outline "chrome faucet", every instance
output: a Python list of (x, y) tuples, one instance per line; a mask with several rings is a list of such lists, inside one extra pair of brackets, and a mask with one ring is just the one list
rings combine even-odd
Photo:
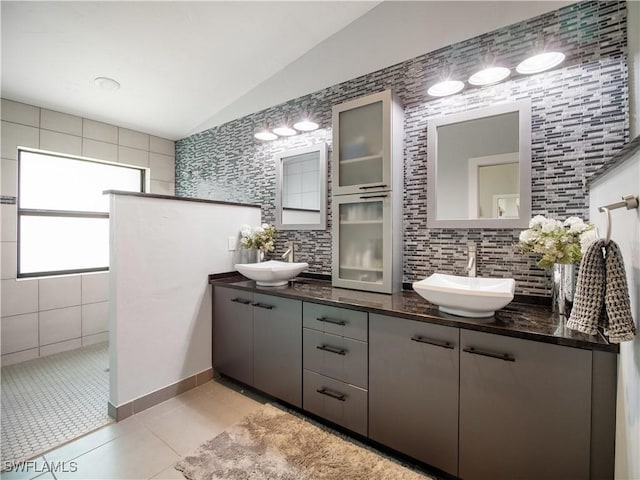
[(293, 241), (289, 241), (288, 243), (287, 241), (287, 247), (288, 247), (284, 254), (280, 257), (283, 259), (286, 259), (287, 262), (293, 263), (295, 260), (294, 261), (295, 249), (295, 245)]
[(468, 261), (467, 265), (465, 269), (468, 273), (469, 277), (476, 277), (477, 273), (477, 249), (475, 243), (469, 241), (467, 245), (468, 249)]

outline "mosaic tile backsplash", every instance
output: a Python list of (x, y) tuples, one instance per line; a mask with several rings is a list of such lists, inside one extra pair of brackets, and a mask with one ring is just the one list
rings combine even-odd
[[(521, 255), (515, 248), (520, 229), (427, 229), (427, 127), (428, 119), (530, 97), (532, 106), (532, 212), (561, 218), (588, 215), (586, 180), (612, 157), (629, 139), (626, 16), (626, 2), (582, 2), (429, 53), (241, 118), (176, 142), (176, 195), (262, 204), (264, 222), (273, 222), (275, 217), (275, 153), (324, 141), (331, 145), (331, 110), (333, 105), (386, 89), (392, 89), (402, 100), (405, 111), (404, 167), (405, 171), (404, 211), (404, 282), (411, 282), (437, 271), (464, 274), (467, 241), (478, 244), (478, 276), (511, 276), (517, 280), (516, 294), (549, 296), (549, 275), (536, 267), (536, 257)], [(501, 64), (514, 67), (542, 42), (545, 46), (559, 48), (567, 57), (561, 68), (533, 76), (522, 76), (513, 71), (509, 81), (485, 88), (469, 88), (454, 96), (437, 99), (426, 95), (427, 87), (438, 81), (444, 69), (450, 69), (457, 78), (467, 78), (478, 69), (479, 62), (490, 51)], [(311, 272), (331, 274), (331, 170), (329, 165), (328, 180), (328, 227), (326, 231), (280, 231), (275, 252), (283, 253), (285, 240), (293, 240), (297, 247), (297, 260), (309, 262)], [(253, 139), (254, 128), (268, 121), (275, 123), (284, 116), (295, 117), (305, 109), (314, 112), (322, 128), (313, 132), (265, 143)]]

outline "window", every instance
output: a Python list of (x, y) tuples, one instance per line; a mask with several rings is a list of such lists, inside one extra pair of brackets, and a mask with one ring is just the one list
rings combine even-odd
[(144, 191), (146, 169), (33, 150), (18, 149), (18, 278), (108, 270), (109, 258), (109, 197), (102, 192), (109, 189), (139, 192)]

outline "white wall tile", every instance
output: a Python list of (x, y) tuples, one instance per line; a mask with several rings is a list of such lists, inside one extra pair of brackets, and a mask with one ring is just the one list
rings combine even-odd
[(118, 144), (118, 127), (108, 124), (87, 119), (83, 119), (83, 128), (82, 137), (115, 144)]
[(84, 138), (82, 141), (82, 155), (86, 157), (108, 161), (114, 162), (118, 162), (118, 146), (115, 144)]
[(0, 188), (0, 194), (4, 196), (10, 196), (14, 197), (17, 196), (17, 161), (3, 158), (0, 160), (1, 164), (0, 181), (1, 181)]
[(81, 137), (82, 135), (82, 118), (80, 117), (46, 109), (41, 109), (41, 119), (40, 128)]
[(81, 337), (81, 306), (58, 309), (39, 312), (39, 331), (40, 345), (45, 345), (73, 339)]
[(97, 303), (87, 304), (82, 306), (82, 336), (85, 336), (109, 331), (108, 330), (108, 312), (109, 302), (101, 302)]
[(175, 142), (173, 141), (158, 137), (150, 136), (150, 141), (149, 150), (152, 152), (159, 153), (171, 156), (175, 156)]
[(2, 367), (24, 362), (33, 359), (38, 358), (39, 354), (39, 348), (32, 348), (34, 349), (25, 350), (18, 352), (7, 354), (3, 354), (0, 358), (0, 363)]
[(118, 162), (124, 164), (146, 167), (150, 166), (149, 165), (149, 151), (140, 150), (135, 148), (131, 148), (123, 146), (118, 146)]
[(169, 182), (173, 182), (175, 179), (175, 161), (174, 157), (156, 153), (149, 153), (149, 166), (151, 170), (151, 180), (160, 180)]
[(103, 332), (105, 333), (101, 333), (87, 336), (83, 336), (81, 340), (82, 346), (86, 346), (104, 342), (106, 342), (109, 340), (109, 336), (108, 332)]
[(35, 127), (39, 127), (40, 117), (40, 109), (37, 107), (4, 99), (2, 99), (1, 112), (2, 120), (8, 121), (21, 124)]
[(40, 279), (39, 292), (39, 310), (46, 310), (72, 306), (76, 306), (81, 304), (81, 275), (71, 275), (52, 278)]
[(118, 141), (119, 145), (124, 146), (131, 147), (148, 151), (150, 142), (149, 135), (139, 132), (123, 128), (119, 128), (119, 136)]
[(156, 180), (151, 180), (150, 184), (151, 192), (149, 193), (164, 195), (168, 195), (172, 196), (175, 195), (175, 184), (171, 182), (162, 181)]
[(30, 313), (32, 314), (2, 317), (0, 321), (1, 350), (3, 354), (11, 353), (37, 347), (38, 345), (38, 313)]
[(81, 289), (82, 293), (81, 300), (82, 304), (101, 302), (109, 301), (109, 273), (94, 273), (92, 274), (88, 274), (82, 275), (82, 285)]
[(1, 283), (1, 313), (2, 317), (38, 312), (38, 280), (34, 279), (28, 280), (2, 280)]
[(2, 231), (1, 234), (1, 241), (17, 241), (17, 206), (9, 204), (0, 204), (1, 226)]
[(4, 121), (2, 121), (1, 128), (1, 154), (2, 158), (17, 160), (17, 146), (39, 148), (39, 131), (37, 128)]
[(62, 352), (79, 348), (82, 346), (80, 337), (76, 339), (70, 340), (63, 342), (53, 344), (40, 347), (40, 356), (42, 357)]
[(16, 279), (17, 263), (17, 242), (7, 242), (3, 241), (1, 244), (1, 279)]
[(73, 155), (82, 155), (82, 138), (78, 136), (46, 130), (40, 130), (40, 149), (59, 153), (63, 153)]

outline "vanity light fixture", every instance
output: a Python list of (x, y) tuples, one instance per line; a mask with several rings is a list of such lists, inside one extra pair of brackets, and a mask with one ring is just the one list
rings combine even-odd
[(471, 85), (480, 86), (495, 84), (507, 78), (511, 72), (509, 68), (498, 66), (492, 66), (479, 71), (471, 76), (468, 81)]
[(278, 137), (277, 135), (269, 130), (265, 127), (254, 133), (254, 137), (259, 140), (265, 141), (269, 141), (277, 139)]
[(288, 122), (283, 122), (280, 126), (276, 127), (272, 130), (275, 134), (280, 136), (283, 137), (290, 137), (291, 135), (295, 135), (298, 133), (294, 129), (290, 127)]
[(315, 122), (305, 117), (305, 118), (295, 123), (293, 126), (296, 130), (304, 132), (313, 131), (318, 129), (319, 127), (318, 123)]
[(457, 80), (446, 80), (435, 84), (430, 87), (427, 92), (430, 96), (441, 97), (452, 95), (457, 93), (461, 91), (464, 87), (464, 82)]
[(556, 51), (549, 51), (532, 56), (526, 59), (516, 67), (516, 72), (523, 74), (533, 74), (545, 71), (555, 67), (564, 61), (565, 57), (563, 53)]

